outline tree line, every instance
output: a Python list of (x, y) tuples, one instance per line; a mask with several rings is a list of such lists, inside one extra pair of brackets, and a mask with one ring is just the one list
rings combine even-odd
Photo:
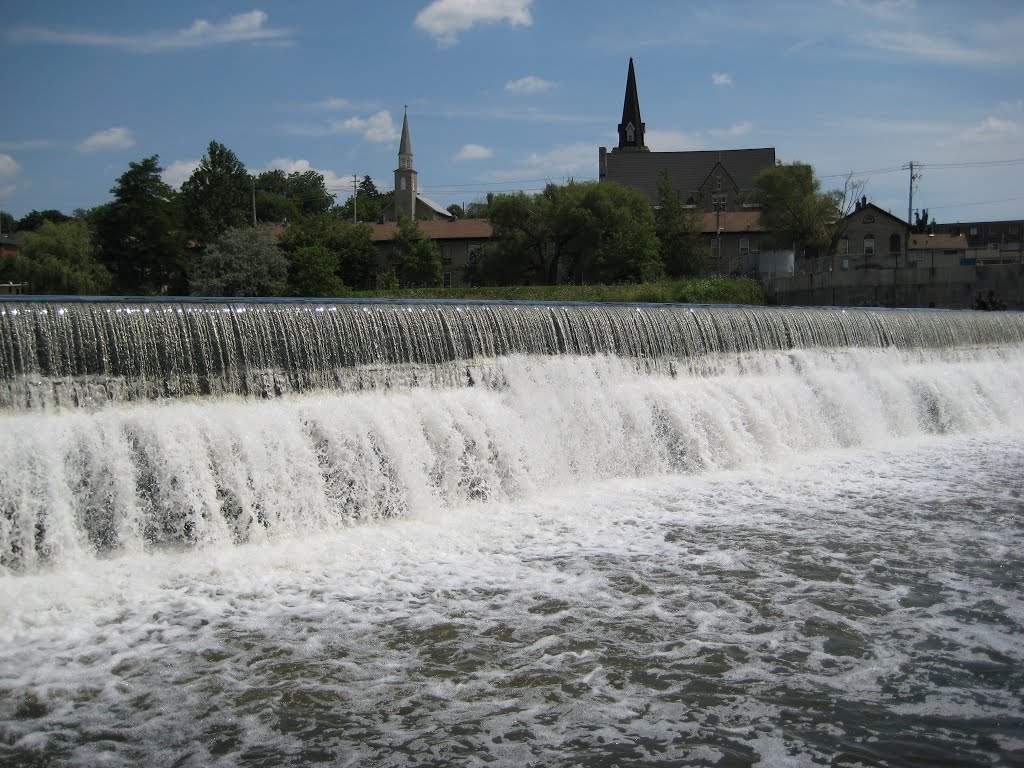
[[(131, 162), (111, 190), (111, 202), (68, 216), (56, 210), (34, 211), (17, 221), (8, 216), (0, 224), (20, 234), (20, 255), (0, 262), (0, 282), (25, 282), (32, 293), (81, 294), (236, 296), (337, 296), (375, 284), (380, 289), (441, 286), (443, 273), (437, 245), (423, 234), (413, 220), (399, 220), (391, 251), (391, 269), (378, 272), (378, 252), (370, 225), (352, 221), (376, 221), (392, 199), (392, 192), (379, 192), (368, 176), (340, 206), (316, 171), (286, 173), (277, 169), (251, 176), (233, 151), (213, 140), (195, 171), (177, 192), (164, 181), (158, 155)], [(657, 205), (653, 206), (640, 192), (611, 183), (581, 182), (550, 184), (539, 194), (513, 193), (489, 196), (486, 203), (450, 208), (456, 215), (489, 218), (495, 236), (474, 254), (463, 276), (470, 285), (552, 285), (564, 283), (638, 283), (705, 274), (710, 253), (700, 214), (683, 203), (665, 174), (659, 180)], [(819, 245), (835, 236), (827, 222), (834, 221), (841, 202), (835, 193), (822, 193), (808, 166), (792, 165), (768, 169), (757, 182), (763, 201), (762, 220), (770, 218), (780, 240)]]

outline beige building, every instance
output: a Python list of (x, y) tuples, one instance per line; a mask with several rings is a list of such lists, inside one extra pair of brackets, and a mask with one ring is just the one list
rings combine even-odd
[(708, 266), (710, 272), (720, 274), (745, 274), (758, 271), (758, 258), (761, 250), (762, 240), (767, 233), (761, 224), (759, 212), (755, 210), (731, 211), (703, 214), (703, 234), (710, 247), (710, 260)]
[(854, 210), (845, 217), (845, 230), (837, 245), (835, 259), (829, 257), (830, 265), (836, 270), (891, 268), (904, 265), (907, 251), (908, 223), (870, 202), (865, 197), (856, 202)]
[[(419, 229), (438, 246), (443, 272), (443, 285), (448, 288), (465, 285), (465, 270), (479, 247), (490, 240), (493, 234), (491, 224), (485, 219), (455, 219), (451, 220), (417, 221)], [(371, 238), (378, 249), (378, 274), (394, 269), (394, 242), (398, 226), (396, 222), (374, 224)], [(371, 289), (376, 288), (376, 275), (371, 280)]]

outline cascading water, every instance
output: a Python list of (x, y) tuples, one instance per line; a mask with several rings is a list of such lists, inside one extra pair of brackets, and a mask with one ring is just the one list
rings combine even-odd
[(1012, 760), (1024, 746), (1018, 689), (1024, 684), (1023, 526), (1024, 314), (945, 311), (435, 302), (167, 302), (14, 300), (0, 309), (0, 762), (131, 765), (482, 764), (921, 764), (982, 765)]

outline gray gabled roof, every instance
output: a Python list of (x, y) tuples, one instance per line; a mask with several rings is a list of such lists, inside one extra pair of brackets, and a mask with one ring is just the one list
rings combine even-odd
[(602, 156), (605, 166), (601, 175), (602, 180), (613, 181), (643, 192), (654, 203), (657, 199), (657, 185), (663, 170), (667, 170), (670, 180), (683, 199), (699, 190), (717, 163), (721, 163), (741, 191), (752, 190), (756, 176), (764, 169), (775, 165), (775, 148), (767, 148), (636, 153), (609, 152)]

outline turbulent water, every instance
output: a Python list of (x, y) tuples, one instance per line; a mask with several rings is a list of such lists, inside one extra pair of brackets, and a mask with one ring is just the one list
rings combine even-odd
[(1024, 346), (1015, 342), (936, 343), (925, 342), (711, 350), (659, 366), (629, 354), (503, 354), (488, 358), (476, 386), (412, 386), (298, 393), (267, 399), (229, 395), (108, 403), (100, 407), (16, 407), (0, 414), (0, 765), (304, 766), (309, 765), (987, 766), (1024, 764)]

